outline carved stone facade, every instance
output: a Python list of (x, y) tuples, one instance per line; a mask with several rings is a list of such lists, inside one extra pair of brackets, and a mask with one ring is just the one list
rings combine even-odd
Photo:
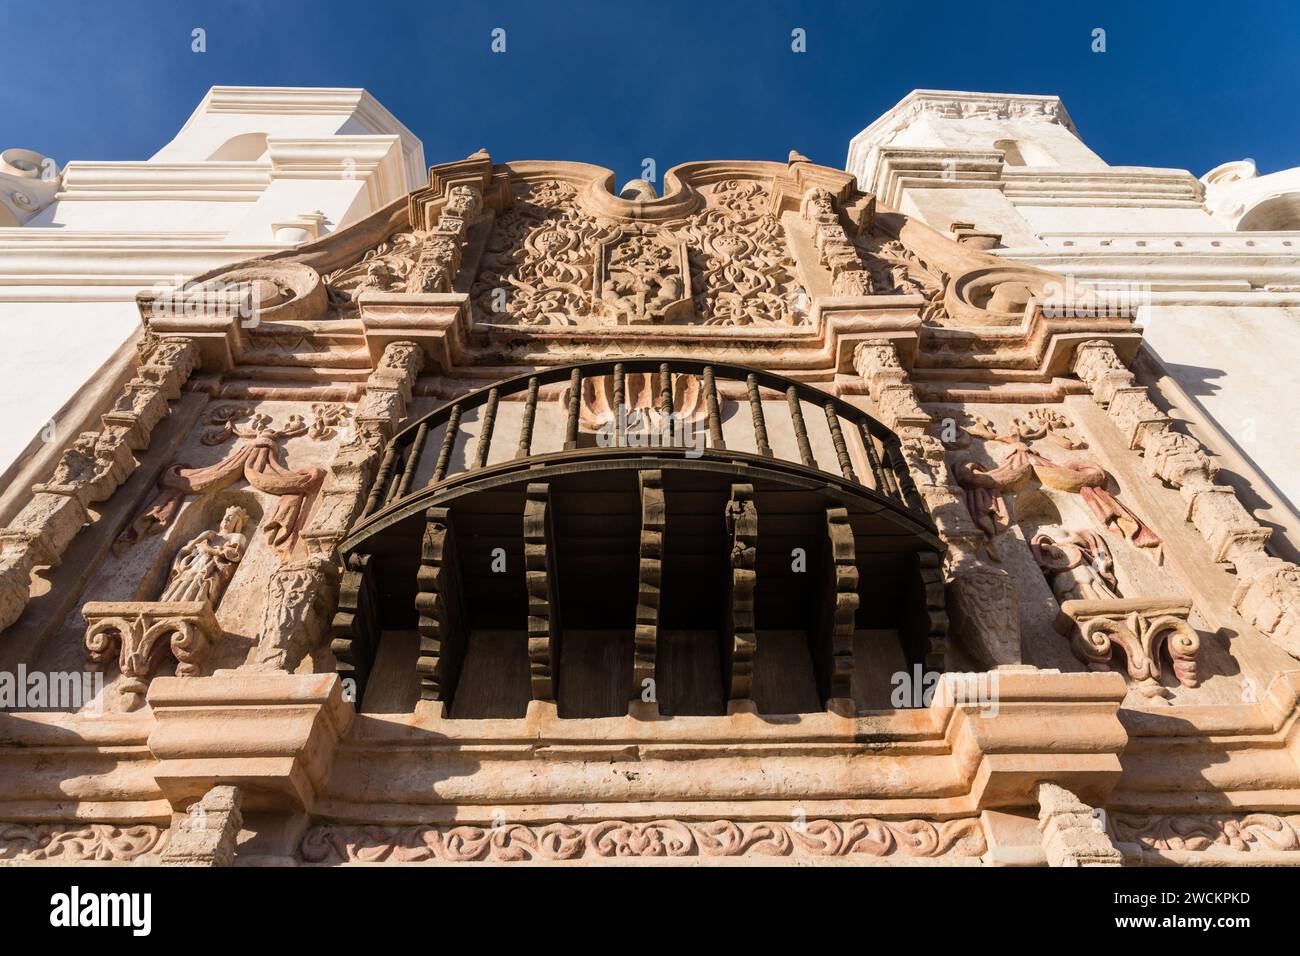
[[(1294, 717), (1300, 702), (1300, 574), (1278, 546), (1288, 544), (1201, 443), (1195, 410), (1171, 408), (1153, 375), (1133, 309), (1105, 309), (1087, 289), (1061, 299), (1064, 276), (994, 255), (977, 223), (944, 235), (845, 173), (807, 161), (689, 163), (614, 193), (611, 173), (575, 162), (499, 162), (482, 152), (431, 168), (427, 184), (362, 221), (295, 248), (200, 275), (175, 294), (145, 293), (136, 369), (102, 398), (100, 428), (72, 436), (0, 535), (0, 673), (96, 670), (106, 682), (94, 699), (0, 712), (0, 861), (165, 865), (753, 862), (840, 865), (1116, 865), (1150, 862), (1273, 862), (1296, 851)], [(1035, 122), (1074, 136), (1059, 105), (962, 96), (947, 107), (926, 99), (899, 121)], [(247, 291), (259, 310), (251, 323), (228, 307)]]

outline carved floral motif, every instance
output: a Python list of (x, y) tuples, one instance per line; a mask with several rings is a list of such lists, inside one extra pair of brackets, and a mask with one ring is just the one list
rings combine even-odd
[(600, 859), (719, 857), (799, 857), (898, 856), (934, 859), (942, 856), (979, 857), (988, 849), (978, 819), (968, 818), (948, 821), (814, 820), (801, 824), (778, 822), (691, 822), (668, 820), (639, 823), (613, 821), (585, 824), (508, 825), (492, 828), (469, 826), (445, 827), (379, 827), (320, 825), (309, 830), (299, 847), (303, 861), (316, 864), (352, 863), (475, 862), (566, 861)]
[(1216, 846), (1241, 852), (1300, 850), (1300, 816), (1293, 815), (1285, 816), (1268, 813), (1250, 813), (1231, 815), (1145, 815), (1108, 814), (1109, 829), (1116, 840), (1125, 843), (1136, 843), (1153, 850), (1204, 851)]
[(105, 824), (73, 825), (0, 823), (0, 860), (17, 862), (56, 861), (62, 863), (109, 862), (126, 862), (157, 854), (167, 843), (167, 831), (157, 826), (146, 824), (123, 826)]

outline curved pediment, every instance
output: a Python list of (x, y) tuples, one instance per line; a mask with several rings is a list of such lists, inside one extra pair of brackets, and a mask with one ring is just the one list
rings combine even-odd
[[(427, 353), (506, 365), (532, 358), (519, 336), (551, 342), (555, 360), (581, 358), (583, 343), (624, 341), (632, 355), (650, 340), (660, 352), (698, 338), (742, 361), (746, 350), (769, 349), (777, 335), (803, 351), (799, 363), (818, 360), (847, 370), (855, 336), (897, 333), (951, 364), (1050, 371), (1055, 333), (1122, 336), (1131, 330), (1131, 313), (1099, 312), (1072, 296), (1066, 279), (983, 252), (988, 236), (953, 238), (901, 213), (878, 207), (847, 172), (816, 165), (793, 152), (788, 162), (716, 161), (684, 163), (663, 174), (663, 195), (641, 180), (617, 189), (612, 171), (584, 163), (537, 161), (497, 164), (482, 150), (464, 160), (432, 167), (428, 185), (364, 220), (312, 243), (197, 278), (180, 294), (208, 299), (233, 283), (271, 295), (265, 318), (273, 322), (359, 320), (370, 330), (423, 315), (447, 340)], [(142, 296), (142, 305), (158, 315), (158, 297)], [(1042, 305), (1053, 300), (1070, 308), (1045, 312)]]

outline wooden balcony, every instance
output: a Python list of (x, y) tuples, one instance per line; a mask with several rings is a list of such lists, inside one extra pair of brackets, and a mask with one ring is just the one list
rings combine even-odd
[(522, 717), (531, 699), (554, 701), (562, 718), (626, 715), (629, 700), (655, 701), (662, 715), (726, 714), (729, 701), (751, 701), (761, 714), (821, 711), (831, 699), (852, 700), (859, 710), (888, 707), (889, 675), (916, 665), (941, 670), (945, 641), (940, 541), (903, 464), (897, 436), (858, 408), (805, 384), (747, 367), (647, 358), (596, 362), (526, 374), (467, 394), (410, 423), (387, 447), (363, 514), (342, 547), (346, 567), (333, 646), (342, 673), (355, 679), (367, 709), (409, 709), (417, 696), (442, 702), (449, 718)]

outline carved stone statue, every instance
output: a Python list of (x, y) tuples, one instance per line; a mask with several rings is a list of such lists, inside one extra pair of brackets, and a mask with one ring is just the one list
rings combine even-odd
[(206, 601), (214, 610), (246, 550), (248, 542), (241, 530), (247, 518), (247, 512), (240, 506), (231, 506), (226, 510), (216, 531), (204, 531), (180, 549), (174, 561), (168, 582), (160, 598), (161, 601), (180, 602)]

